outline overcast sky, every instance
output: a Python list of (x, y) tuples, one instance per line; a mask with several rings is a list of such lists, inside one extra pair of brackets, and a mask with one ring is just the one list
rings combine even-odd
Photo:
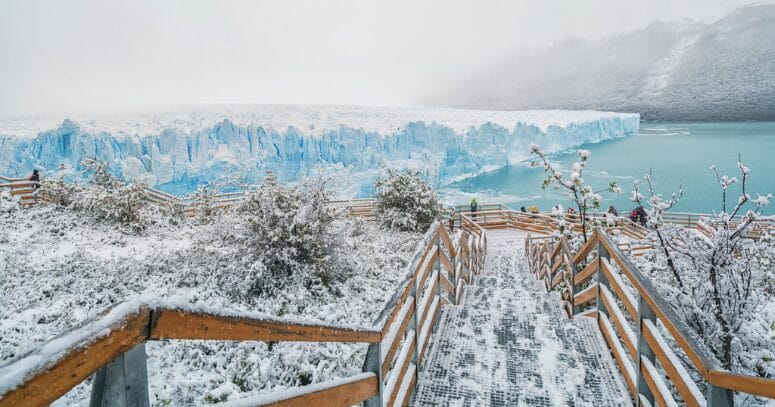
[(457, 1), (444, 0), (422, 1), (203, 1), (181, 0), (64, 1), (4, 0), (0, 1), (0, 116), (111, 109), (132, 106), (215, 103), (275, 103), (413, 105), (433, 88), (472, 71), (520, 47), (548, 45), (568, 37), (595, 38), (642, 27), (657, 20), (684, 20), (711, 21), (750, 1), (736, 0), (677, 0)]

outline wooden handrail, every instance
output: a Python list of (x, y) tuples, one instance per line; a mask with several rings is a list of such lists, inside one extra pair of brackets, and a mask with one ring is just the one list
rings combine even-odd
[[(579, 286), (587, 282), (597, 270), (600, 289), (588, 288), (576, 294), (576, 303), (587, 302), (597, 296), (597, 307), (603, 307), (609, 316), (594, 309), (573, 311), (580, 315), (596, 317), (606, 340), (622, 371), (634, 397), (644, 397), (639, 395), (637, 375), (645, 381), (659, 405), (673, 404), (672, 395), (663, 391), (664, 387), (656, 384), (664, 379), (659, 375), (655, 375), (654, 358), (658, 360), (688, 406), (704, 406), (706, 401), (694, 382), (686, 381), (689, 376), (684, 369), (683, 364), (662, 338), (655, 324), (658, 319), (709, 386), (743, 392), (763, 397), (775, 398), (775, 380), (730, 373), (719, 369), (719, 363), (708, 349), (662, 297), (650, 281), (629, 259), (601, 228), (596, 228), (588, 242), (575, 255), (571, 255), (575, 272), (573, 286)], [(561, 238), (549, 253), (547, 244), (528, 235), (528, 263), (534, 275), (543, 276), (545, 270), (558, 270), (558, 263), (566, 263), (567, 243)], [(614, 298), (614, 294), (621, 302), (625, 310), (640, 328), (636, 330), (632, 328)], [(582, 267), (578, 267), (597, 246), (600, 257)], [(622, 278), (626, 278), (637, 294), (638, 300), (623, 286)], [(640, 352), (643, 345), (653, 352), (650, 357)], [(725, 403), (715, 392), (707, 397), (714, 397), (714, 402)], [(608, 258), (617, 265), (622, 277), (612, 268)], [(640, 368), (635, 369), (627, 353), (639, 364)], [(636, 341), (635, 332), (642, 336)], [(542, 256), (546, 256), (547, 261), (542, 261)], [(619, 337), (625, 342), (623, 347)], [(556, 279), (559, 275), (549, 276)]]
[(272, 393), (260, 396), (247, 398), (227, 403), (229, 407), (278, 406), (295, 406), (299, 407), (320, 406), (349, 406), (359, 403), (375, 396), (379, 390), (377, 375), (373, 373), (362, 373), (351, 377), (314, 384), (286, 391), (279, 395)]
[(0, 388), (0, 407), (23, 405), (43, 405), (51, 403), (115, 358), (140, 343), (149, 340), (171, 339), (188, 340), (198, 339), (221, 340), (291, 341), (314, 342), (351, 342), (376, 343), (382, 340), (382, 331), (375, 329), (356, 329), (331, 325), (313, 324), (247, 317), (223, 316), (205, 312), (182, 311), (178, 308), (167, 306), (151, 306), (155, 301), (121, 303), (116, 306), (105, 316), (95, 319), (74, 330), (48, 342), (38, 349), (0, 368), (0, 383), (15, 383), (11, 388)]

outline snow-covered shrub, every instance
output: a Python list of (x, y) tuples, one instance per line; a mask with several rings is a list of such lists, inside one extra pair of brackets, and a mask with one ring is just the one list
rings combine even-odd
[(84, 192), (84, 188), (76, 183), (68, 183), (61, 179), (46, 179), (42, 181), (41, 189), (45, 196), (46, 201), (53, 204), (64, 207), (70, 207)]
[(442, 205), (435, 191), (422, 179), (417, 171), (410, 170), (403, 172), (388, 170), (386, 176), (378, 180), (376, 184), (377, 203), (376, 210), (379, 221), (385, 227), (405, 231), (425, 232), (430, 226), (440, 215), (442, 211)]
[[(775, 366), (771, 362), (767, 368), (761, 363), (763, 359), (751, 358), (750, 353), (763, 354), (771, 360), (775, 353), (775, 341), (756, 335), (746, 335), (762, 316), (762, 309), (773, 304), (771, 283), (775, 258), (772, 242), (767, 236), (757, 240), (748, 237), (749, 232), (762, 220), (761, 208), (769, 203), (770, 195), (752, 199), (745, 189), (751, 171), (739, 161), (738, 168), (742, 176), (741, 182), (736, 177), (719, 176), (715, 166), (711, 168), (722, 190), (721, 212), (700, 220), (700, 227), (692, 232), (681, 226), (662, 222), (662, 215), (676, 205), (681, 196), (680, 192), (667, 199), (654, 192), (650, 174), (644, 177), (650, 195), (648, 199), (648, 225), (659, 246), (651, 261), (662, 265), (662, 273), (652, 272), (661, 292), (675, 308), (688, 325), (715, 355), (725, 369), (770, 376), (775, 372)], [(730, 186), (739, 182), (742, 190), (730, 210), (727, 206), (727, 191)], [(636, 181), (632, 198), (641, 208), (646, 197), (640, 191), (640, 184)], [(738, 217), (747, 203), (753, 204), (753, 208)]]
[(208, 184), (209, 185), (200, 185), (197, 189), (191, 196), (192, 205), (195, 209), (195, 219), (201, 223), (207, 223), (212, 222), (213, 218), (219, 213), (217, 206), (216, 190), (213, 186)]
[(302, 187), (282, 185), (270, 171), (261, 184), (247, 194), (246, 199), (236, 209), (236, 213), (247, 227), (246, 246), (250, 248), (250, 255), (261, 263), (252, 267), (253, 288), (260, 292), (269, 287), (277, 287), (290, 280), (307, 283), (311, 281), (309, 277), (316, 277), (326, 282), (336, 276), (329, 263), (329, 246), (334, 238), (331, 234), (330, 225), (334, 218), (333, 213), (327, 206), (328, 194), (322, 181), (318, 180), (306, 181)]
[(8, 214), (16, 211), (20, 209), (19, 199), (7, 191), (5, 190), (0, 190), (0, 213)]
[(82, 162), (82, 166), (86, 172), (92, 172), (92, 187), (73, 190), (75, 193), (69, 206), (74, 209), (82, 211), (97, 219), (113, 222), (130, 227), (134, 232), (139, 232), (155, 221), (158, 210), (155, 206), (151, 206), (147, 200), (146, 195), (147, 186), (142, 180), (126, 184), (110, 173), (106, 163), (92, 159), (87, 159)]

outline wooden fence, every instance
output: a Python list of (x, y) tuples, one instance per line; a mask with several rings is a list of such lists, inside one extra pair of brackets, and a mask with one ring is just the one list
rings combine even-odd
[(91, 397), (91, 405), (149, 405), (145, 342), (160, 340), (191, 340), (344, 342), (369, 344), (363, 373), (350, 378), (312, 385), (289, 392), (255, 399), (255, 405), (350, 405), (366, 401), (367, 406), (406, 405), (416, 385), (417, 374), (424, 357), (431, 334), (437, 325), (439, 308), (442, 304), (462, 302), (466, 286), (483, 267), (487, 243), (485, 230), (463, 215), (458, 215), (457, 222), (462, 226), (452, 235), (439, 223), (435, 223), (425, 237), (408, 270), (407, 278), (401, 283), (372, 328), (354, 328), (212, 314), (165, 306), (152, 306), (146, 303), (122, 303), (103, 316), (57, 338), (0, 369), (0, 383), (16, 383), (8, 388), (0, 388), (0, 407), (48, 405), (93, 374), (94, 379)]
[[(775, 380), (735, 374), (721, 369), (717, 361), (700, 340), (679, 317), (667, 301), (661, 297), (651, 281), (638, 269), (603, 230), (598, 228), (576, 254), (572, 252), (566, 239), (527, 236), (526, 245), (529, 267), (532, 273), (543, 282), (547, 289), (560, 291), (564, 307), (569, 316), (580, 315), (595, 318), (635, 400), (642, 405), (676, 406), (679, 400), (689, 406), (732, 406), (729, 390), (775, 399)], [(679, 356), (679, 352), (687, 357), (691, 366), (702, 379), (703, 391), (693, 380)], [(621, 272), (615, 270), (614, 263)]]
[[(24, 179), (15, 179), (0, 176), (0, 190), (5, 189), (12, 195), (18, 198), (22, 207), (28, 207), (40, 203), (51, 202), (45, 187), (45, 183), (29, 181)], [(145, 200), (153, 205), (169, 207), (179, 204), (185, 215), (191, 217), (196, 216), (203, 206), (194, 200), (175, 196), (153, 188), (146, 188), (144, 196)], [(339, 208), (346, 211), (348, 215), (362, 217), (372, 220), (376, 218), (374, 199), (352, 199), (350, 200), (335, 200), (328, 202), (332, 207)], [(211, 195), (209, 209), (223, 209), (242, 202), (246, 198), (245, 191), (237, 191)]]

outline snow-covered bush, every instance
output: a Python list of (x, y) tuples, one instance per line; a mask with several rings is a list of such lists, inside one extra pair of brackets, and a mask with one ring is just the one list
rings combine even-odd
[(7, 191), (5, 190), (0, 190), (0, 213), (8, 214), (16, 211), (20, 209), (19, 199)]
[(547, 176), (543, 182), (542, 188), (545, 189), (552, 184), (557, 189), (562, 189), (565, 194), (571, 199), (577, 208), (580, 219), (584, 243), (587, 241), (588, 233), (588, 226), (587, 213), (590, 208), (599, 209), (603, 198), (600, 193), (608, 191), (618, 195), (620, 188), (615, 181), (611, 181), (607, 187), (598, 191), (594, 191), (591, 186), (587, 185), (582, 177), (587, 162), (591, 154), (588, 150), (578, 150), (579, 160), (574, 164), (570, 173), (569, 179), (566, 179), (558, 166), (549, 160), (546, 153), (537, 144), (531, 144), (530, 149), (530, 153), (535, 155), (542, 161), (541, 165), (533, 161), (532, 166), (542, 166)]
[(329, 249), (333, 238), (330, 227), (334, 218), (333, 213), (327, 206), (328, 196), (324, 182), (320, 180), (308, 180), (302, 187), (282, 185), (270, 171), (261, 184), (247, 194), (246, 199), (236, 209), (236, 213), (247, 228), (246, 246), (250, 248), (250, 255), (261, 264), (254, 264), (251, 270), (254, 289), (260, 292), (267, 288), (277, 288), (291, 281), (309, 283), (311, 277), (321, 279), (325, 284), (337, 275), (329, 263)]
[(83, 170), (93, 172), (92, 179), (93, 186), (78, 194), (78, 198), (74, 203), (73, 207), (84, 211), (99, 220), (111, 221), (129, 227), (136, 232), (140, 232), (154, 221), (155, 215), (158, 211), (156, 206), (151, 206), (147, 200), (146, 193), (148, 186), (142, 181), (137, 181), (126, 184), (110, 173), (106, 163), (92, 159), (87, 159), (82, 162)]
[[(663, 223), (662, 215), (676, 205), (681, 196), (681, 192), (672, 195), (669, 200), (654, 192), (650, 174), (644, 177), (650, 194), (647, 207), (648, 225), (660, 246), (651, 262), (661, 261), (667, 273), (650, 273), (658, 281), (661, 292), (675, 308), (691, 329), (695, 331), (726, 369), (771, 376), (775, 371), (775, 365), (768, 368), (746, 356), (748, 352), (767, 353), (770, 360), (775, 354), (775, 341), (739, 334), (761, 317), (761, 309), (773, 301), (771, 289), (766, 286), (771, 283), (775, 258), (771, 239), (767, 236), (757, 240), (749, 238), (749, 232), (762, 220), (761, 209), (770, 202), (770, 194), (752, 199), (746, 190), (750, 172), (742, 162), (737, 163), (743, 179), (719, 175), (715, 166), (711, 168), (722, 190), (721, 212), (700, 220), (700, 226), (691, 232), (679, 225)], [(731, 209), (727, 207), (727, 189), (738, 182), (742, 189)], [(640, 191), (640, 184), (636, 181), (632, 199), (642, 208), (645, 197)], [(748, 203), (754, 206), (744, 214), (739, 216)]]
[(419, 175), (417, 171), (407, 171), (403, 172), (388, 170), (386, 176), (378, 180), (376, 184), (377, 203), (376, 210), (380, 223), (387, 228), (408, 231), (425, 232), (430, 226), (440, 215), (442, 211), (442, 205), (436, 193)]
[(62, 179), (43, 179), (40, 190), (44, 193), (46, 201), (53, 204), (64, 207), (70, 207), (84, 192), (84, 188), (76, 183), (70, 183), (66, 182)]
[(200, 185), (197, 189), (191, 196), (191, 201), (192, 205), (195, 209), (195, 217), (198, 222), (203, 223), (208, 223), (212, 221), (215, 216), (219, 213), (217, 206), (217, 201), (216, 197), (217, 191), (213, 186), (208, 184), (209, 185)]

